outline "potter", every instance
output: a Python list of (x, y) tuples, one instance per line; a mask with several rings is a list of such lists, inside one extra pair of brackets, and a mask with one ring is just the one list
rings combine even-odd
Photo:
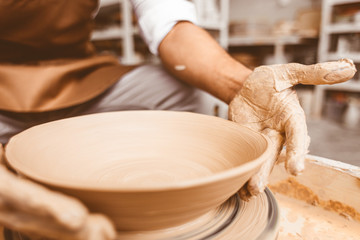
[[(0, 3), (0, 13), (3, 20), (0, 24), (1, 75), (0, 114), (0, 140), (4, 145), (14, 135), (30, 127), (54, 120), (93, 113), (138, 109), (159, 110), (196, 111), (197, 94), (193, 87), (204, 90), (230, 105), (229, 115), (232, 120), (268, 135), (274, 146), (269, 149), (272, 156), (250, 180), (241, 191), (243, 199), (260, 193), (266, 184), (269, 173), (284, 142), (287, 148), (287, 168), (294, 175), (303, 170), (303, 158), (309, 144), (303, 112), (291, 87), (295, 84), (332, 84), (350, 79), (356, 71), (350, 59), (307, 66), (296, 64), (290, 64), (260, 67), (252, 71), (230, 57), (207, 32), (196, 26), (195, 10), (192, 3), (184, 0), (170, 1), (163, 0), (152, 1), (131, 0), (138, 19), (141, 33), (151, 52), (161, 57), (163, 67), (155, 66), (126, 67), (119, 64), (116, 58), (109, 56), (97, 56), (90, 42), (91, 23), (97, 7), (97, 0), (61, 1), (14, 1)], [(1, 224), (9, 228), (32, 235), (63, 239), (114, 239), (115, 228), (106, 216), (89, 213), (87, 206), (75, 199), (60, 193), (56, 193), (13, 174), (2, 167), (2, 183), (0, 188)], [(47, 227), (38, 227), (37, 223), (44, 223)], [(24, 221), (15, 222), (21, 216)]]

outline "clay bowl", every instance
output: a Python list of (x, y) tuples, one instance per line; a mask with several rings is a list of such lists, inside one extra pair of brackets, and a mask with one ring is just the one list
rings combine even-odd
[(5, 152), (8, 163), (19, 173), (35, 181), (78, 198), (86, 204), (91, 211), (104, 213), (113, 220), (118, 230), (152, 230), (175, 226), (197, 218), (223, 203), (241, 187), (269, 156), (269, 140), (260, 134), (230, 121), (215, 117), (191, 113), (163, 111), (126, 111), (90, 115), (51, 122), (31, 128), (13, 137), (8, 144)]

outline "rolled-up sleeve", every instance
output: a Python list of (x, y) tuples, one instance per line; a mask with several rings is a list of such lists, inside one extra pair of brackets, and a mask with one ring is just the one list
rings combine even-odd
[(182, 21), (188, 21), (192, 22), (196, 24), (196, 12), (194, 4), (192, 2), (185, 0), (131, 0), (133, 5), (140, 29), (141, 34), (148, 46), (151, 52), (156, 55), (158, 54), (158, 49), (159, 45), (163, 39), (169, 32), (177, 22)]

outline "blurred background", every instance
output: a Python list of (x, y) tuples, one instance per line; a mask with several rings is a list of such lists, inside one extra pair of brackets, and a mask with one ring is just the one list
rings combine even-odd
[[(279, 64), (293, 62), (307, 64), (349, 58), (353, 60), (359, 70), (360, 63), (360, 1), (347, 0), (210, 0), (192, 0), (195, 4), (200, 26), (207, 30), (235, 59), (252, 69), (260, 65)], [(360, 77), (358, 72), (353, 79), (345, 83), (330, 86), (309, 86), (299, 85), (295, 88), (307, 117), (309, 134), (311, 138), (310, 154), (328, 158), (360, 166)], [(160, 60), (151, 54), (139, 35), (135, 17), (128, 0), (100, 0), (100, 9), (95, 20), (95, 29), (92, 35), (92, 40), (99, 52), (109, 52), (117, 56), (123, 64), (138, 64), (152, 62), (156, 63)], [(227, 118), (227, 105), (203, 92), (203, 113)]]

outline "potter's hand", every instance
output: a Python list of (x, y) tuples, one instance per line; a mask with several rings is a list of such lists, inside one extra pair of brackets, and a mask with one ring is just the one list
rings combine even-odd
[[(6, 167), (0, 164), (0, 224), (11, 229), (16, 230), (33, 237), (45, 237), (53, 239), (86, 240), (106, 240), (115, 239), (115, 231), (113, 226), (107, 218), (101, 215), (93, 214), (89, 214), (85, 206), (79, 201), (73, 198), (49, 190), (39, 185), (27, 180), (20, 178), (8, 171)], [(2, 161), (3, 150), (0, 143), (0, 157)]]
[(257, 194), (263, 190), (267, 184), (267, 180), (281, 150), (284, 142), (286, 147), (286, 159), (285, 164), (286, 168), (291, 174), (295, 175), (301, 172), (304, 168), (304, 159), (308, 150), (309, 142), (305, 117), (304, 113), (299, 103), (296, 93), (291, 87), (297, 84), (331, 84), (343, 82), (353, 77), (356, 71), (355, 67), (351, 60), (343, 59), (336, 62), (327, 62), (308, 66), (294, 63), (279, 65), (263, 66), (256, 68), (252, 74), (246, 80), (242, 88), (229, 105), (229, 119), (251, 128), (257, 131), (261, 131), (268, 136), (274, 145), (272, 156), (261, 168), (257, 174), (253, 176), (241, 190), (240, 194), (243, 199), (247, 199), (251, 196)]

